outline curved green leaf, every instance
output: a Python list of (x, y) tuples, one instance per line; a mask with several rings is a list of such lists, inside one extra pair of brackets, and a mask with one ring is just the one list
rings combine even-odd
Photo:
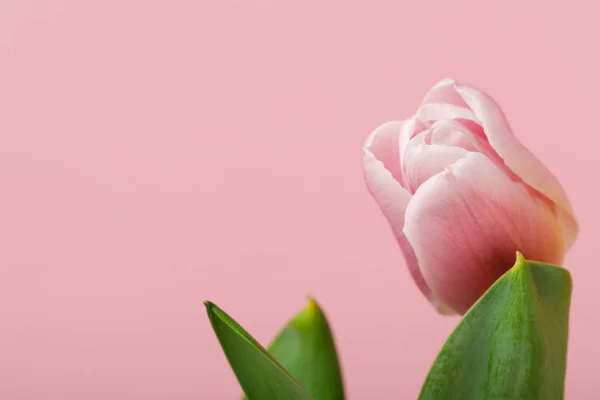
[(282, 399), (297, 400), (312, 400), (311, 396), (285, 368), (280, 365), (263, 347), (236, 322), (228, 315), (211, 302), (205, 302), (209, 319), (217, 337), (230, 364), (242, 388), (248, 397), (253, 400), (278, 400)]
[(333, 337), (326, 316), (314, 299), (309, 298), (308, 305), (288, 323), (276, 337), (268, 348), (269, 353), (283, 365), (302, 385), (316, 400), (344, 400), (343, 380)]
[(466, 314), (446, 342), (434, 363), (422, 389), (419, 400), (562, 400), (564, 395), (569, 311), (571, 292), (571, 278), (567, 270), (560, 267), (525, 260), (518, 252), (516, 264), (494, 284)]

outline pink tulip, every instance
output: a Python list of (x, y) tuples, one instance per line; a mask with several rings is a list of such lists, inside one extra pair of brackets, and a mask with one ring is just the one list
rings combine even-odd
[(377, 128), (367, 139), (364, 146), (364, 167), (367, 186), (389, 222), (405, 258), (411, 274), (419, 288), (441, 313), (463, 313), (505, 272), (514, 264), (516, 251), (520, 251), (525, 258), (553, 264), (561, 264), (565, 253), (578, 235), (578, 225), (569, 201), (559, 182), (535, 156), (521, 144), (513, 134), (500, 108), (492, 98), (475, 88), (449, 80), (443, 80), (434, 86), (425, 97), (415, 115), (403, 121), (388, 122)]

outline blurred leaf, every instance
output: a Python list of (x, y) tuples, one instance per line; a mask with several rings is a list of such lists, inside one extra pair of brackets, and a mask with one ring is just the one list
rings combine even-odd
[(211, 302), (205, 302), (209, 318), (213, 328), (227, 358), (242, 388), (248, 397), (253, 400), (312, 400), (311, 396), (285, 368), (280, 365), (265, 349), (228, 315)]
[(563, 400), (568, 331), (568, 322), (571, 291), (571, 277), (567, 270), (560, 267), (525, 260), (521, 254), (517, 254), (516, 265), (498, 280), (465, 315), (440, 352), (431, 369), (420, 394), (419, 400)]
[(313, 299), (309, 299), (308, 305), (287, 324), (272, 342), (268, 349), (269, 353), (283, 365), (302, 385), (317, 400), (344, 400), (343, 380), (333, 337), (327, 319), (321, 308)]

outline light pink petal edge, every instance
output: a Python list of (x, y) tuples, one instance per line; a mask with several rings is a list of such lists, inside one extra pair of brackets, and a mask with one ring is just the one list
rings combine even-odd
[(495, 101), (488, 95), (473, 87), (446, 80), (444, 84), (452, 84), (456, 90), (473, 111), (483, 128), (492, 147), (503, 160), (507, 166), (528, 185), (542, 194), (555, 203), (558, 217), (562, 228), (565, 251), (572, 245), (578, 235), (579, 227), (568, 197), (556, 178), (527, 148), (523, 146), (513, 133), (502, 111)]
[(366, 184), (371, 194), (378, 204), (391, 227), (401, 249), (404, 254), (409, 271), (417, 286), (423, 294), (436, 308), (440, 314), (454, 314), (456, 313), (434, 297), (429, 287), (426, 283), (421, 273), (412, 249), (403, 233), (405, 211), (412, 196), (393, 176), (381, 161), (377, 159), (371, 148), (378, 135), (396, 135), (400, 141), (400, 134), (406, 122), (402, 121), (392, 121), (384, 124), (375, 129), (368, 137), (363, 147), (363, 159)]

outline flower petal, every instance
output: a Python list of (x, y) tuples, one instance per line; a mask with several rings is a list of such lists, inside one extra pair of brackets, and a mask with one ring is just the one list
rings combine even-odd
[(467, 104), (454, 87), (455, 81), (451, 79), (443, 79), (431, 88), (429, 92), (424, 97), (416, 114), (416, 119), (423, 121), (430, 121), (445, 120), (462, 119), (476, 121), (476, 117)]
[(443, 103), (458, 106), (469, 109), (467, 104), (454, 87), (456, 80), (449, 78), (441, 80), (432, 87), (424, 97), (420, 106), (431, 103)]
[(494, 163), (481, 153), (469, 153), (466, 157), (450, 166), (443, 172), (434, 176), (419, 187), (407, 207), (404, 233), (415, 252), (422, 274), (435, 296), (456, 311), (463, 313), (506, 271), (514, 264), (515, 251), (521, 251), (527, 259), (558, 264), (562, 262), (564, 251), (558, 220), (551, 203), (522, 183), (511, 180)]
[(476, 121), (475, 114), (469, 108), (445, 103), (428, 103), (421, 106), (418, 110), (415, 116), (419, 121), (428, 121), (445, 120), (460, 119)]
[(465, 156), (469, 152), (463, 148), (459, 147), (430, 144), (425, 144), (424, 137), (431, 133), (430, 131), (425, 131), (413, 138), (406, 150), (403, 166), (404, 172), (408, 186), (413, 194), (421, 184), (431, 177), (443, 171), (447, 166), (452, 164)]
[(376, 159), (382, 163), (384, 168), (391, 173), (394, 178), (403, 185), (403, 177), (401, 169), (400, 151), (399, 146), (400, 134), (402, 127), (406, 124), (402, 121), (391, 121), (381, 125), (371, 133), (365, 142), (364, 149), (373, 155)]
[[(386, 166), (384, 162), (377, 157), (381, 156), (389, 162), (394, 159), (391, 154), (386, 153), (390, 148), (397, 149), (399, 145), (391, 139), (404, 122), (391, 122), (378, 127), (367, 139), (363, 148), (363, 155), (365, 179), (369, 191), (380, 207), (389, 224), (404, 255), (411, 275), (417, 286), (425, 296), (429, 300), (442, 312), (448, 312), (448, 309), (435, 299), (430, 289), (425, 282), (418, 266), (414, 253), (403, 232), (406, 208), (412, 196), (400, 183)], [(396, 168), (393, 164), (389, 164), (392, 169)], [(387, 145), (379, 147), (378, 143)]]
[(431, 131), (431, 144), (442, 145), (446, 146), (459, 147), (469, 151), (482, 152), (487, 154), (487, 141), (479, 137), (476, 133), (472, 132), (464, 125), (454, 120), (438, 120), (433, 123), (430, 129)]
[(471, 109), (482, 126), (491, 146), (504, 161), (507, 166), (529, 186), (543, 194), (557, 205), (557, 213), (562, 226), (565, 249), (569, 248), (577, 236), (579, 230), (577, 221), (567, 196), (559, 182), (547, 168), (525, 147), (518, 140), (514, 135), (502, 111), (495, 101), (488, 95), (470, 86), (455, 83), (454, 87)]

